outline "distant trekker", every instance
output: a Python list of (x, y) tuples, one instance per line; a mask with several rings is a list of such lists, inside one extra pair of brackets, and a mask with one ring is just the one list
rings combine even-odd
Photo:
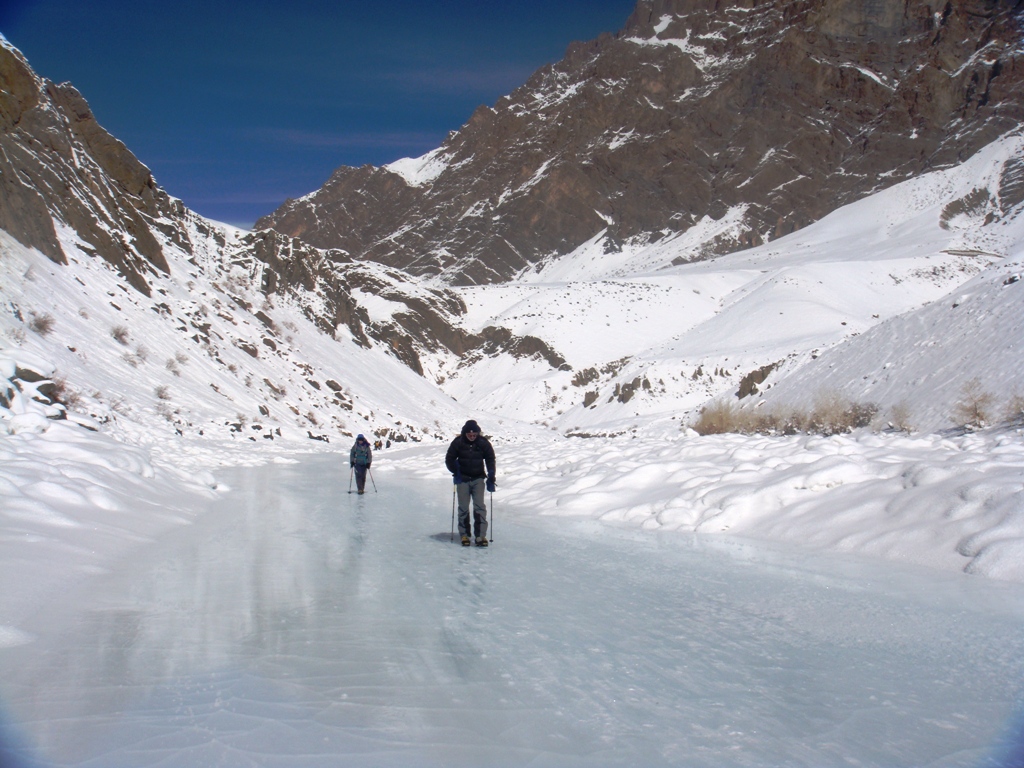
[[(496, 467), (494, 450), (489, 441), (480, 432), (480, 428), (475, 420), (465, 422), (460, 435), (449, 445), (444, 463), (453, 476), (458, 499), (458, 527), (463, 547), (471, 545), (470, 535), (474, 535), (477, 546), (485, 547), (489, 544), (486, 536), (488, 527), (484, 491), (494, 492)], [(473, 505), (473, 524), (471, 528), (469, 512), (471, 498)]]
[(372, 450), (370, 444), (362, 434), (359, 434), (350, 452), (350, 466), (354, 471), (358, 494), (364, 494), (365, 490), (365, 484), (367, 472), (372, 464)]

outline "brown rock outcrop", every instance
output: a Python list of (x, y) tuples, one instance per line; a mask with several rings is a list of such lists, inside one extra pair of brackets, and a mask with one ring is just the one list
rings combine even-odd
[(340, 168), (320, 191), (286, 204), (256, 224), (300, 237), (321, 248), (341, 247), (357, 259), (373, 260), (418, 274), (440, 274), (453, 284), (504, 281), (545, 259), (558, 256), (603, 233), (607, 249), (627, 241), (644, 242), (687, 229), (705, 217), (719, 219), (730, 209), (744, 211), (742, 226), (731, 237), (719, 238), (691, 257), (733, 250), (787, 234), (867, 194), (927, 171), (957, 163), (1024, 120), (1024, 61), (1021, 57), (1020, 1), (971, 0), (955, 3), (906, 0), (641, 0), (622, 32), (571, 46), (562, 62), (537, 71), (524, 86), (490, 107), (482, 107), (429, 158), (435, 170), (419, 176), (404, 172), (411, 166)]
[(84, 245), (117, 269), (134, 288), (148, 295), (147, 272), (167, 272), (168, 266), (157, 232), (190, 253), (191, 245), (184, 222), (187, 213), (179, 201), (173, 200), (156, 184), (149, 170), (121, 143), (99, 125), (83, 97), (68, 83), (57, 85), (37, 77), (18, 50), (0, 42), (0, 226), (27, 246), (35, 247), (55, 262), (66, 262), (54, 222), (71, 229)]

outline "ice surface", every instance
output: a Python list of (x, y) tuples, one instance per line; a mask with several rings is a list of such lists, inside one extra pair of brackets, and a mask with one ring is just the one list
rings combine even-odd
[(602, 765), (972, 766), (992, 763), (1024, 689), (1024, 599), (1018, 585), (832, 555), (827, 561), (767, 545), (670, 531), (641, 531), (602, 522), (548, 518), (506, 507), (495, 493), (494, 545), (485, 551), (451, 544), (451, 485), (442, 477), (413, 484), (405, 471), (375, 465), (376, 494), (349, 495), (346, 467), (336, 457), (320, 456), (297, 462), (228, 470), (218, 480), (234, 489), (203, 514), (84, 581), (22, 624), (36, 641), (0, 649), (0, 687), (16, 736), (31, 744), (39, 763), (73, 766)]

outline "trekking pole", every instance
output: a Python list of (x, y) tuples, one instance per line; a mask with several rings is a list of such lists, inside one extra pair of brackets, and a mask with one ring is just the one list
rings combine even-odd
[(372, 475), (372, 471), (368, 466), (367, 471), (371, 480), (371, 484), (373, 485), (375, 493), (377, 493), (375, 482)]
[(494, 534), (493, 530), (494, 526), (493, 503), (493, 491), (490, 494), (490, 541), (493, 542), (494, 540)]
[(450, 541), (454, 540), (455, 511), (456, 497), (456, 491), (453, 487), (453, 500), (452, 509), (451, 532)]
[(354, 470), (354, 467), (350, 467), (350, 480), (348, 492), (350, 495), (352, 491), (352, 482)]

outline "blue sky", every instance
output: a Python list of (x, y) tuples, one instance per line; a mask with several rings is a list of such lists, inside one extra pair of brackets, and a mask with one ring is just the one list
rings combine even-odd
[(479, 104), (490, 104), (524, 82), (536, 68), (561, 58), (569, 42), (620, 30), (636, 0), (525, 0), (497, 3), (460, 0), (380, 3), (316, 0), (226, 2), (129, 0), (1, 0), (0, 31), (24, 53), (37, 73), (56, 82), (70, 81), (85, 96), (101, 124), (122, 141), (153, 171), (158, 183), (197, 212), (214, 219), (246, 226), (284, 201), (317, 189), (339, 165), (383, 164), (402, 157), (417, 156), (440, 145), (448, 131), (460, 128)]

